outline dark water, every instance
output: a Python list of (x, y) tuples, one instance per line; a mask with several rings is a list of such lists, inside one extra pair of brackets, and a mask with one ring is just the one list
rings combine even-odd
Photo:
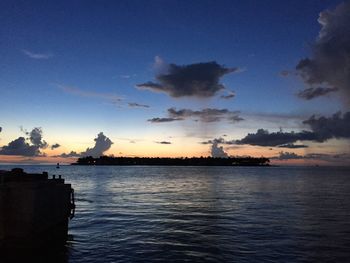
[[(350, 168), (298, 168), (276, 167), (267, 168), (227, 167), (93, 167), (63, 166), (57, 171), (54, 166), (24, 166), (27, 172), (38, 172), (47, 171), (51, 174), (62, 174), (68, 183), (72, 184), (76, 194), (76, 216), (70, 223), (70, 239), (65, 250), (53, 255), (40, 255), (48, 262), (58, 261), (67, 262), (240, 262), (350, 262)], [(0, 169), (11, 168), (1, 165)]]

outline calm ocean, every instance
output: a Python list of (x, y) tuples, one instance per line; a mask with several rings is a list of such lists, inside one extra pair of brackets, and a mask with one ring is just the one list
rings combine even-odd
[[(350, 169), (319, 167), (310, 168), (294, 167), (139, 167), (113, 166), (109, 167), (97, 166), (61, 166), (60, 170), (52, 166), (22, 166), (26, 172), (39, 172), (46, 171), (50, 174), (61, 174), (67, 183), (71, 183), (76, 193), (76, 215), (69, 225), (69, 241), (66, 248), (56, 254), (46, 254), (36, 255), (34, 259), (49, 262), (185, 262), (350, 262)], [(10, 169), (15, 166), (0, 166), (0, 169)]]

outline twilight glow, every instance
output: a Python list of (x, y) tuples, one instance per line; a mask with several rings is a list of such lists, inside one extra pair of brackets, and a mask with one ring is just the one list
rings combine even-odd
[(79, 1), (39, 2), (5, 1), (0, 4), (1, 28), (0, 52), (2, 63), (0, 83), (0, 163), (72, 163), (79, 157), (92, 155), (181, 157), (202, 156), (266, 156), (275, 164), (332, 165), (350, 165), (350, 1), (235, 1), (155, 1)]

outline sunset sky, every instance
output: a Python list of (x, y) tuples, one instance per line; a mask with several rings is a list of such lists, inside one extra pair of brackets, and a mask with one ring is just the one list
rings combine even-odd
[(82, 156), (91, 155), (183, 157), (200, 156), (268, 156), (274, 163), (299, 164), (350, 165), (350, 1), (311, 0), (305, 1), (160, 1), (0, 1), (0, 97), (0, 163), (69, 163)]

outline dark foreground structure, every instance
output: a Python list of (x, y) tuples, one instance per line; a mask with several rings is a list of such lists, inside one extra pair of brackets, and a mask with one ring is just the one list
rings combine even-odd
[(10, 171), (0, 171), (0, 251), (4, 250), (22, 248), (39, 248), (37, 247), (61, 245), (66, 243), (68, 231), (68, 222), (74, 215), (74, 193), (70, 184), (65, 184), (61, 176), (48, 179), (48, 174), (45, 172), (41, 174), (26, 174), (22, 169), (16, 168)]
[(208, 157), (176, 158), (165, 158), (131, 157), (114, 157), (102, 156), (98, 158), (94, 158), (90, 156), (88, 157), (79, 158), (76, 163), (73, 163), (73, 165), (139, 165), (180, 166), (269, 166), (270, 159), (262, 157), (261, 158), (247, 157), (238, 157), (218, 158)]

